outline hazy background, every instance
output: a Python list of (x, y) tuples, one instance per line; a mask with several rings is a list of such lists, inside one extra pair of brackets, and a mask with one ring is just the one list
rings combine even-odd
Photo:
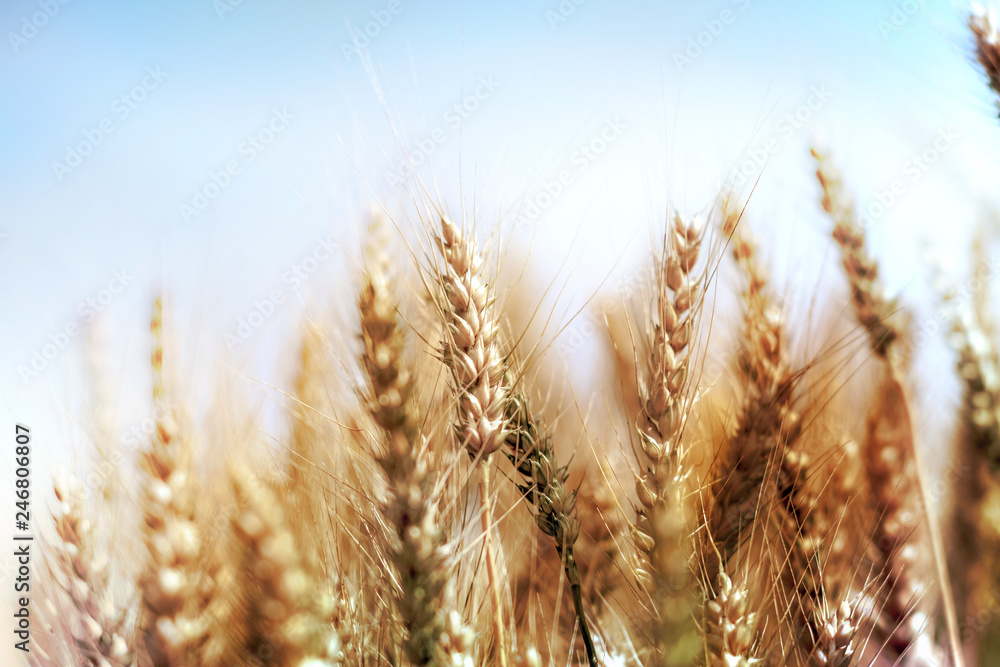
[[(833, 267), (808, 148), (812, 141), (832, 151), (861, 207), (867, 210), (898, 179), (905, 189), (868, 227), (889, 290), (917, 303), (928, 299), (922, 255), (928, 247), (964, 281), (970, 229), (1000, 185), (1000, 132), (994, 103), (973, 60), (964, 3), (866, 1), (560, 2), (321, 2), (258, 0), (115, 2), (5, 0), (0, 7), (0, 285), (0, 404), (5, 426), (0, 488), (11, 489), (13, 422), (29, 424), (35, 437), (34, 511), (47, 512), (51, 469), (67, 461), (86, 384), (85, 359), (103, 367), (119, 402), (116, 428), (124, 432), (141, 421), (148, 390), (148, 320), (151, 296), (162, 288), (170, 295), (172, 324), (195, 365), (242, 368), (246, 377), (273, 382), (303, 312), (319, 312), (333, 300), (350, 309), (360, 232), (372, 204), (401, 212), (412, 191), (389, 181), (408, 155), (454, 213), (462, 202), (518, 252), (531, 252), (541, 280), (568, 257), (573, 267), (566, 304), (581, 304), (611, 271), (610, 288), (636, 272), (668, 202), (689, 213), (704, 210), (726, 180), (745, 198), (757, 181), (747, 219), (766, 244), (780, 281), (808, 284), (823, 261)], [(226, 340), (274, 293), (283, 302), (237, 346)], [(47, 345), (64, 346), (33, 375), (25, 371)], [(548, 199), (545, 188), (563, 174), (561, 193)], [(12, 595), (2, 556), (3, 600)], [(934, 162), (920, 167), (912, 159), (928, 151)], [(83, 352), (88, 337), (103, 354)], [(91, 309), (104, 311), (88, 329)]]

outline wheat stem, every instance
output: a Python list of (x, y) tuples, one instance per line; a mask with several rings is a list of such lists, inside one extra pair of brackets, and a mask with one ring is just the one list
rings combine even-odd
[[(498, 661), (501, 667), (507, 667), (507, 647), (505, 625), (501, 614), (502, 602), (499, 579), (494, 559), (487, 557), (486, 563), (491, 599), (494, 611), (493, 616), (493, 624), (496, 640)], [(481, 528), (485, 541), (485, 547), (487, 554), (495, 554), (492, 535), (492, 511), (490, 479), (491, 456), (487, 456), (479, 467), (480, 475), (480, 488), (482, 508), (481, 515)]]

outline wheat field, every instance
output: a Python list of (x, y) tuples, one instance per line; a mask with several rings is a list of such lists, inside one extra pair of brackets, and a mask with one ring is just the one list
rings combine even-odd
[[(68, 473), (53, 482), (52, 523), (39, 564), (30, 665), (125, 667), (400, 665), (538, 667), (550, 665), (737, 666), (1000, 665), (1000, 332), (987, 283), (969, 300), (946, 284), (928, 297), (949, 314), (946, 338), (962, 393), (948, 440), (931, 442), (917, 429), (912, 304), (886, 293), (859, 214), (836, 163), (836, 146), (813, 148), (814, 190), (805, 194), (828, 215), (826, 235), (839, 260), (834, 288), (809, 297), (808, 308), (790, 308), (770, 278), (766, 249), (745, 209), (748, 199), (725, 190), (702, 211), (669, 210), (659, 222), (640, 288), (601, 302), (602, 358), (592, 362), (606, 392), (589, 402), (563, 386), (551, 341), (537, 332), (568, 326), (540, 305), (552, 287), (527, 288), (501, 269), (506, 252), (486, 224), (416, 184), (417, 224), (407, 226), (398, 211), (379, 207), (367, 222), (353, 286), (337, 288), (339, 301), (351, 300), (351, 325), (310, 320), (288, 344), (296, 380), (281, 396), (283, 432), (266, 433), (247, 406), (202, 407), (185, 404), (180, 386), (185, 352), (172, 325), (169, 289), (152, 303), (148, 336), (154, 433), (137, 451), (123, 454), (105, 433), (84, 456), (113, 471), (94, 494)], [(1000, 32), (989, 13), (973, 11), (968, 32), (987, 83), (1000, 96)], [(985, 231), (969, 251), (969, 266), (988, 266), (995, 241)], [(948, 463), (940, 470), (926, 462), (930, 450)]]

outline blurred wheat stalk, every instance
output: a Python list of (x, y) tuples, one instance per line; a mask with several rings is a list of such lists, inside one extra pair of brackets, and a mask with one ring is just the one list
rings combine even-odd
[[(848, 302), (853, 318), (832, 320), (840, 335), (809, 355), (790, 345), (811, 323), (790, 321), (735, 203), (722, 196), (707, 218), (676, 215), (666, 221), (646, 304), (628, 301), (604, 313), (617, 405), (576, 423), (534, 383), (540, 348), (513, 323), (526, 307), (506, 294), (473, 230), (432, 209), (423, 217), (431, 247), (415, 266), (423, 298), (399, 292), (411, 267), (396, 260), (385, 224), (372, 224), (356, 296), (357, 325), (349, 341), (313, 324), (304, 328), (283, 456), (268, 455), (250, 423), (226, 422), (198, 433), (166, 371), (163, 304), (156, 299), (151, 322), (155, 433), (135, 462), (134, 479), (114, 479), (89, 504), (78, 481), (60, 476), (45, 562), (46, 626), (30, 664), (171, 667), (201, 665), (626, 665), (897, 665), (986, 664), (1000, 652), (1000, 489), (1000, 367), (997, 332), (985, 293), (959, 304), (943, 286), (939, 298), (952, 315), (951, 343), (964, 393), (960, 427), (951, 448), (950, 516), (937, 510), (944, 498), (931, 496), (914, 417), (907, 307), (885, 296), (847, 189), (829, 158), (814, 149), (821, 200), (840, 254), (847, 296), (829, 295), (826, 313), (841, 313)], [(739, 275), (741, 313), (722, 372), (707, 373), (709, 335), (718, 337), (705, 310), (710, 289), (726, 265)], [(992, 17), (976, 10), (969, 21), (990, 85), (1000, 94), (1000, 42)], [(101, 457), (115, 449), (106, 428), (94, 434)], [(589, 438), (592, 451), (568, 448)], [(221, 464), (201, 464), (210, 450)]]

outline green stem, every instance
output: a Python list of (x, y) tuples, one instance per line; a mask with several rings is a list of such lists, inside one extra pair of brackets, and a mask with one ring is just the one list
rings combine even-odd
[(564, 563), (566, 575), (571, 587), (575, 611), (579, 624), (581, 633), (587, 653), (589, 667), (599, 667), (595, 648), (585, 616), (582, 595), (582, 589), (577, 565), (573, 556), (572, 546), (564, 548), (558, 547), (557, 550)]

